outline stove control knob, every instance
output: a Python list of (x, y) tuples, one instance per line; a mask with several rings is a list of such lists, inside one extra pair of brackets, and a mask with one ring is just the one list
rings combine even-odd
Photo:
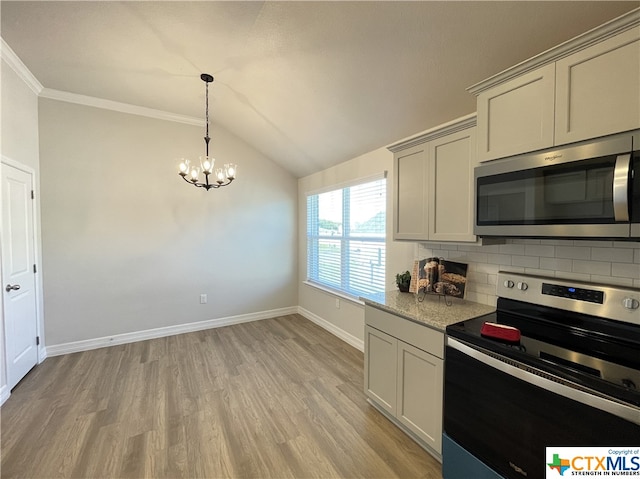
[(524, 282), (518, 282), (517, 287), (520, 290), (524, 291), (528, 289), (528, 284)]
[(510, 289), (514, 287), (514, 282), (510, 280), (506, 280), (505, 279), (504, 284), (505, 287)]
[(640, 306), (640, 302), (636, 299), (627, 297), (623, 299), (623, 306), (627, 309), (632, 310), (636, 309)]

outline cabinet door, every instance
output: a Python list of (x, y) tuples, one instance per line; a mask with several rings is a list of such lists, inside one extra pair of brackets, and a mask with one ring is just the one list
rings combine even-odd
[(429, 142), (429, 150), (428, 199), (429, 240), (442, 241), (475, 242), (477, 237), (473, 234), (474, 212), (474, 168), (476, 164), (476, 153), (475, 128), (471, 128)]
[(546, 148), (552, 146), (554, 138), (555, 64), (550, 64), (489, 89), (479, 94), (477, 103), (478, 113), (477, 121), (478, 129), (478, 159), (484, 161)]
[(428, 236), (426, 192), (427, 174), (427, 157), (426, 146), (422, 144), (396, 153), (394, 159), (394, 229), (393, 240), (425, 240)]
[(398, 390), (397, 418), (427, 444), (439, 454), (441, 453), (442, 428), (443, 364), (442, 360), (399, 340), (398, 345), (397, 376)]
[(383, 408), (392, 414), (396, 415), (397, 359), (397, 339), (365, 324), (365, 394)]
[(634, 28), (559, 60), (556, 64), (556, 123), (555, 140), (558, 145), (634, 129), (640, 128), (640, 28)]

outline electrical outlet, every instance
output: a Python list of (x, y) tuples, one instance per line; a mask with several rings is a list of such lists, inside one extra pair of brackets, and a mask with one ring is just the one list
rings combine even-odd
[(207, 302), (207, 294), (201, 294), (200, 297), (200, 304), (206, 304)]
[(336, 298), (335, 301), (335, 306), (338, 310), (340, 307), (340, 299)]

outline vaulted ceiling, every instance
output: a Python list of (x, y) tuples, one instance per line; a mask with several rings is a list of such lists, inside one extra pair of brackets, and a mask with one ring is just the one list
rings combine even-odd
[(176, 1), (109, 2), (97, 1), (1, 1), (1, 36), (46, 88), (142, 106), (203, 119), (204, 115), (204, 84), (198, 76), (205, 71), (216, 78), (209, 91), (214, 155), (216, 125), (222, 126), (300, 178), (437, 125), (475, 111), (475, 98), (464, 88), (637, 7), (640, 2), (586, 1), (533, 2), (339, 1), (314, 2)]

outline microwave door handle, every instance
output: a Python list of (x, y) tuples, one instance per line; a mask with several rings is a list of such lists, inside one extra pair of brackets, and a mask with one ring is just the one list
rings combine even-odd
[(624, 155), (618, 155), (616, 159), (613, 182), (613, 191), (614, 217), (615, 221), (629, 221), (628, 192), (629, 191), (628, 184), (630, 165), (630, 154), (626, 154)]

